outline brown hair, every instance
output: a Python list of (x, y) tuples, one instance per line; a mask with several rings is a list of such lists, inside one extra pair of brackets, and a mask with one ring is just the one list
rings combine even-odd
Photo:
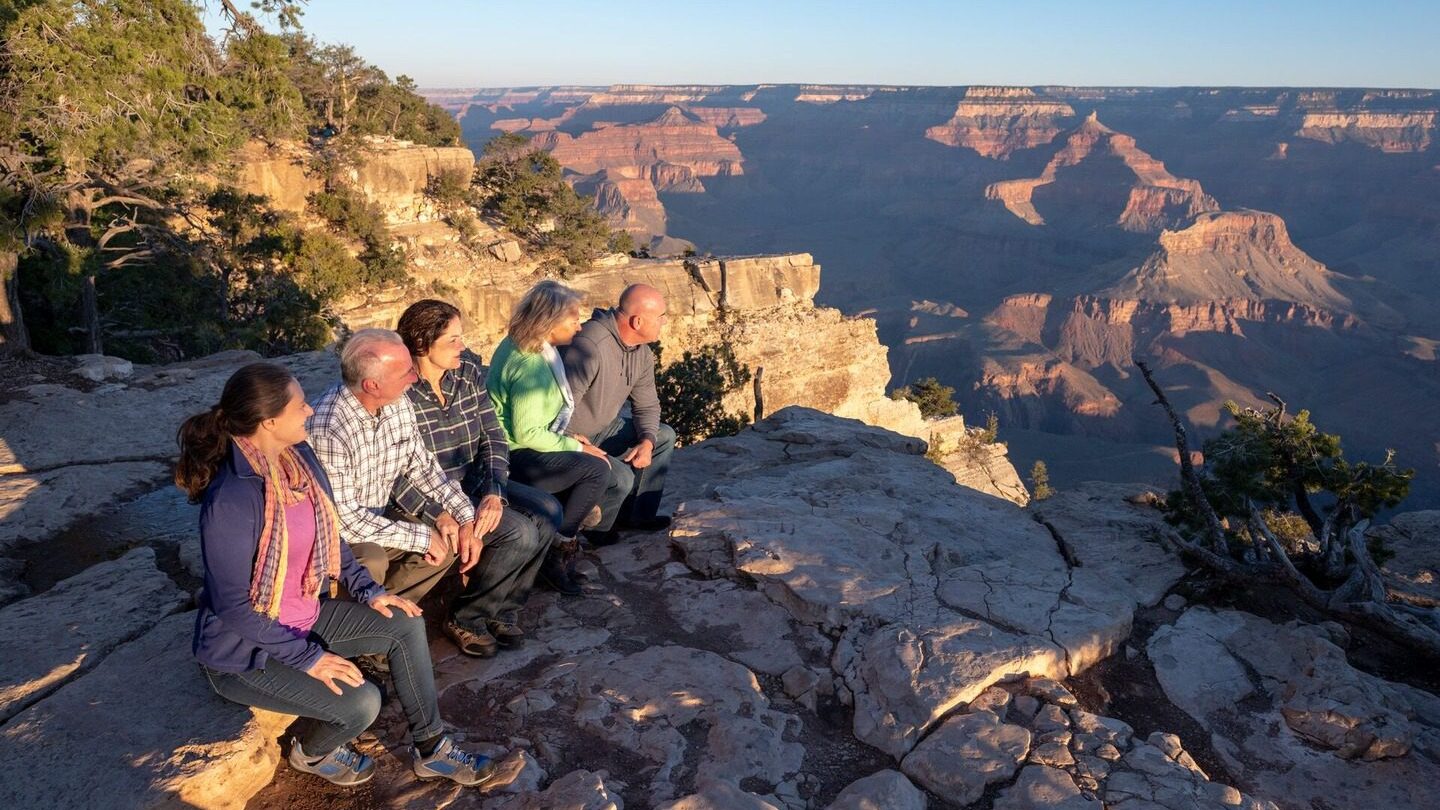
[(410, 305), (400, 317), (396, 329), (413, 358), (418, 358), (426, 355), (434, 344), (454, 320), (461, 317), (461, 311), (452, 304), (434, 299), (425, 299)]
[(577, 308), (583, 299), (582, 294), (554, 280), (543, 280), (527, 291), (515, 308), (508, 324), (507, 333), (511, 340), (520, 350), (533, 353), (540, 350), (548, 334)]
[(191, 502), (198, 502), (223, 462), (228, 451), (231, 436), (251, 436), (263, 420), (278, 416), (290, 402), (289, 386), (295, 378), (285, 367), (269, 362), (255, 362), (243, 366), (228, 379), (218, 403), (207, 411), (187, 418), (176, 434), (181, 453), (174, 472), (174, 480), (177, 486), (186, 492)]

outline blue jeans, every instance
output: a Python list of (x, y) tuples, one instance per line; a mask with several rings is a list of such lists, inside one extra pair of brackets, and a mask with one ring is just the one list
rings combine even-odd
[[(347, 658), (373, 654), (387, 655), (397, 696), (408, 720), (413, 740), (425, 740), (443, 733), (424, 623), (422, 617), (410, 617), (393, 608), (389, 619), (367, 606), (348, 600), (322, 599), (320, 614), (309, 636), (330, 652)], [(352, 740), (372, 724), (381, 707), (381, 690), (367, 679), (359, 688), (336, 682), (343, 693), (336, 695), (322, 681), (270, 658), (264, 668), (239, 673), (223, 672), (202, 667), (217, 694), (237, 703), (309, 719), (297, 736), (307, 756), (322, 756)]]
[(662, 422), (658, 428), (650, 466), (638, 471), (619, 458), (639, 441), (632, 416), (620, 416), (588, 439), (611, 456), (611, 474), (605, 494), (601, 501), (603, 517), (596, 530), (609, 530), (618, 520), (621, 525), (649, 520), (657, 515), (675, 443), (675, 431)]

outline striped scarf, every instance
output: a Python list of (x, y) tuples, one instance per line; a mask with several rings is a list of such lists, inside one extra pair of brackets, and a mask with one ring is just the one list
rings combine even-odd
[(301, 596), (318, 599), (321, 583), (340, 571), (339, 520), (333, 503), (320, 486), (311, 468), (292, 446), (281, 453), (278, 469), (272, 468), (267, 458), (252, 441), (234, 436), (234, 442), (255, 471), (264, 481), (264, 516), (258, 539), (257, 553), (249, 597), (254, 610), (273, 619), (279, 619), (283, 585), (287, 576), (288, 554), (288, 536), (283, 509), (309, 498), (313, 501), (316, 526), (312, 554), (302, 582)]

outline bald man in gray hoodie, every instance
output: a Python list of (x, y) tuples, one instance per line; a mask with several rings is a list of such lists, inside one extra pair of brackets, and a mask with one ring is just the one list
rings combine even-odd
[[(567, 432), (599, 447), (611, 457), (611, 482), (601, 504), (602, 520), (587, 536), (599, 545), (616, 540), (615, 526), (645, 530), (664, 529), (671, 519), (657, 514), (675, 440), (674, 430), (662, 423), (655, 381), (655, 356), (649, 345), (657, 340), (668, 318), (664, 296), (651, 285), (635, 284), (625, 289), (615, 309), (596, 309), (569, 346), (560, 348), (575, 407)], [(627, 401), (631, 407), (629, 413), (621, 413)]]

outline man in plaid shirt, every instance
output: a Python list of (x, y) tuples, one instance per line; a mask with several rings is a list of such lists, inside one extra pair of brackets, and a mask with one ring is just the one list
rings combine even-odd
[[(351, 544), (353, 554), (389, 592), (418, 601), (435, 586), (458, 557), (462, 574), (477, 566), (486, 544), (538, 546), (535, 526), (526, 520), (500, 521), (482, 520), (458, 481), (452, 481), (422, 439), (414, 409), (404, 392), (417, 378), (411, 356), (396, 332), (369, 328), (356, 333), (346, 344), (341, 359), (343, 382), (326, 391), (313, 405), (315, 412), (308, 423), (310, 440), (332, 484), (343, 537)], [(475, 573), (453, 602), (445, 630), (467, 654), (487, 657), (494, 654), (498, 643), (485, 626), (491, 612), (486, 603), (486, 570)], [(409, 516), (386, 510), (398, 480), (435, 507), (417, 509)]]

